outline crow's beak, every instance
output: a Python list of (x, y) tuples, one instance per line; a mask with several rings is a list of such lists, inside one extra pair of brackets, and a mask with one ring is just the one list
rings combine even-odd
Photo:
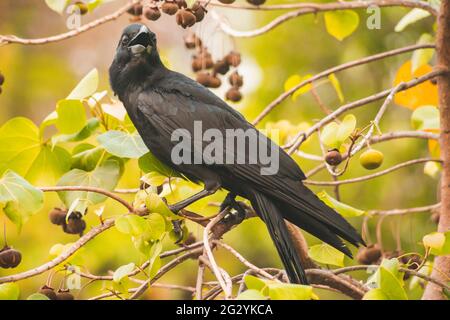
[(138, 33), (136, 34), (134, 38), (132, 38), (128, 46), (128, 48), (132, 53), (134, 55), (141, 55), (141, 54), (146, 51), (149, 55), (152, 49), (151, 42), (151, 37), (150, 32), (147, 27), (143, 26), (142, 26)]

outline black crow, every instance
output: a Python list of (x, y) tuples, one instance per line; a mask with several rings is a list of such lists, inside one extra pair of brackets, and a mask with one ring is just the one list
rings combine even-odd
[[(311, 191), (300, 182), (307, 178), (295, 162), (277, 145), (258, 131), (238, 112), (210, 91), (195, 81), (182, 74), (167, 69), (163, 64), (158, 53), (155, 35), (143, 24), (132, 24), (125, 28), (119, 42), (114, 60), (109, 70), (112, 89), (123, 103), (131, 119), (146, 145), (159, 160), (179, 172), (188, 180), (204, 183), (204, 190), (172, 207), (176, 211), (222, 188), (230, 192), (226, 198), (225, 204), (239, 210), (239, 206), (234, 199), (238, 195), (249, 200), (257, 213), (265, 223), (285, 268), (290, 281), (294, 283), (308, 283), (287, 228), (284, 218), (351, 257), (351, 252), (342, 242), (341, 237), (356, 246), (364, 243), (361, 237), (349, 223), (331, 208), (326, 205)], [(268, 163), (262, 163), (256, 154), (251, 153), (251, 135), (244, 137), (246, 149), (235, 148), (224, 143), (221, 150), (223, 158), (230, 157), (235, 160), (241, 156), (241, 162), (221, 162), (202, 158), (201, 148), (206, 146), (207, 142), (195, 136), (195, 123), (201, 123), (203, 130), (214, 129), (225, 137), (228, 130), (239, 129), (243, 132), (253, 132), (260, 150), (277, 153), (278, 171), (262, 174)], [(193, 161), (174, 161), (172, 151), (178, 143), (172, 136), (177, 129), (183, 129), (181, 134), (191, 137), (192, 148), (188, 157)], [(194, 159), (202, 159), (199, 164)]]

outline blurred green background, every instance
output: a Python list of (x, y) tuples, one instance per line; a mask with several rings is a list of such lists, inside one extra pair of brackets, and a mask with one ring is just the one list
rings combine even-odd
[[(382, 10), (380, 30), (368, 30), (364, 24), (368, 15), (365, 10), (358, 10), (360, 24), (356, 32), (341, 42), (326, 33), (322, 14), (304, 16), (291, 20), (268, 33), (255, 38), (232, 40), (214, 28), (214, 22), (209, 20), (194, 28), (203, 38), (215, 57), (221, 57), (233, 47), (241, 52), (243, 63), (239, 70), (244, 76), (243, 101), (234, 106), (250, 120), (283, 91), (284, 82), (291, 75), (315, 74), (332, 66), (358, 58), (415, 43), (423, 32), (433, 33), (432, 19), (426, 19), (399, 33), (394, 32), (394, 26), (408, 10), (399, 8), (386, 8)], [(0, 47), (0, 70), (6, 78), (0, 98), (0, 125), (15, 116), (26, 116), (38, 123), (55, 108), (56, 101), (65, 97), (84, 75), (94, 67), (98, 69), (101, 77), (100, 89), (110, 90), (107, 71), (112, 59), (121, 30), (129, 23), (129, 14), (73, 38), (59, 42), (37, 46), (9, 45)], [(357, 208), (367, 210), (415, 207), (437, 202), (436, 187), (438, 181), (423, 174), (423, 164), (408, 167), (379, 178), (361, 183), (345, 185), (340, 188), (341, 200)], [(55, 243), (67, 243), (76, 241), (77, 237), (64, 234), (59, 227), (49, 224), (47, 212), (60, 203), (56, 195), (46, 193), (44, 209), (27, 223), (20, 234), (4, 215), (0, 215), (0, 224), (6, 223), (8, 243), (23, 252), (23, 263), (15, 270), (0, 269), (0, 276), (24, 271), (40, 265), (50, 259), (49, 250)], [(27, 38), (43, 37), (66, 32), (65, 19), (49, 9), (43, 1), (1, 0), (0, 5), (0, 34), (12, 34)], [(352, 101), (391, 87), (397, 69), (411, 57), (411, 52), (337, 73), (346, 102)], [(128, 236), (111, 229), (90, 242), (80, 255), (84, 265), (92, 274), (104, 274), (128, 262), (142, 263), (142, 257), (134, 247)], [(225, 236), (224, 240), (235, 248), (253, 263), (261, 267), (282, 266), (262, 222), (256, 218), (244, 222)], [(395, 238), (398, 233), (403, 251), (424, 251), (419, 243), (423, 235), (436, 229), (428, 212), (385, 218), (382, 231), (384, 249), (388, 251), (397, 249)], [(159, 50), (173, 69), (194, 77), (190, 67), (191, 52), (185, 49), (182, 38), (187, 32), (176, 25), (174, 17), (164, 16), (156, 22), (144, 21), (158, 36)], [(259, 127), (264, 127), (267, 121), (289, 120), (294, 125), (304, 122), (311, 123), (324, 116), (310, 92), (294, 100), (288, 99), (274, 110)], [(384, 152), (385, 158), (382, 169), (407, 160), (428, 156), (426, 140), (403, 139), (377, 145), (376, 148)], [(261, 12), (211, 8), (226, 16), (232, 26), (240, 30), (249, 30), (265, 24), (283, 12)], [(409, 130), (411, 110), (391, 104), (381, 123), (382, 132)], [(197, 266), (195, 261), (188, 261), (163, 277), (159, 282), (195, 286)], [(232, 275), (243, 272), (245, 267), (222, 249), (215, 253), (219, 264)], [(360, 128), (366, 126), (374, 116), (382, 102), (376, 102), (354, 110)], [(119, 187), (134, 188), (139, 185), (139, 173), (135, 161), (129, 161)], [(156, 299), (191, 298), (188, 292), (154, 288), (147, 291), (147, 298)], [(322, 101), (333, 110), (342, 104), (330, 84), (324, 84), (317, 89)], [(20, 282), (23, 299), (46, 283), (49, 273)], [(81, 19), (85, 23), (112, 12), (126, 2), (118, 0), (102, 6)], [(79, 294), (79, 298), (88, 298), (103, 292), (104, 283), (97, 282), (90, 285)], [(354, 158), (342, 179), (368, 174)], [(110, 217), (123, 213), (123, 209), (108, 199), (104, 215)], [(316, 136), (301, 149), (306, 152), (321, 154)], [(313, 168), (318, 162), (296, 158), (304, 172)], [(343, 295), (318, 290), (321, 298), (344, 299)], [(375, 241), (375, 227), (377, 218), (369, 219), (371, 242)], [(100, 223), (94, 214), (87, 214), (88, 228)], [(199, 239), (203, 230), (195, 225), (188, 226)], [(331, 179), (324, 170), (313, 179), (318, 180)], [(359, 229), (363, 218), (355, 218), (350, 221)], [(308, 244), (320, 243), (316, 239), (307, 235)], [(326, 190), (333, 195), (333, 188), (314, 188), (314, 191)], [(61, 277), (55, 276), (53, 285), (58, 288)], [(420, 296), (420, 288), (410, 294), (412, 298)], [(295, 2), (268, 0), (268, 4)], [(209, 208), (198, 212), (214, 212), (216, 208)], [(165, 249), (176, 246), (167, 241)], [(224, 88), (217, 92), (223, 97)], [(217, 202), (223, 193), (214, 197)], [(368, 278), (362, 271), (361, 279)], [(349, 265), (357, 262), (348, 260)]]

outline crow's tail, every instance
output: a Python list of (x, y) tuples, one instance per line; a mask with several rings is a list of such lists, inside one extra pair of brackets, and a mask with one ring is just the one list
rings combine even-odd
[(282, 214), (275, 204), (275, 202), (259, 191), (253, 191), (252, 204), (255, 209), (267, 226), (270, 235), (275, 245), (284, 266), (289, 279), (291, 283), (307, 284), (307, 280), (306, 275), (301, 265), (299, 256), (296, 251), (286, 225)]

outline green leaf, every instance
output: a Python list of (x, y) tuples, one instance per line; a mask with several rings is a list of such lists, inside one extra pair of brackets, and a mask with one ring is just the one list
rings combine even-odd
[(147, 227), (144, 232), (143, 236), (146, 241), (154, 240), (158, 240), (162, 237), (166, 230), (166, 223), (164, 217), (157, 213), (151, 213), (147, 218), (146, 223), (147, 221)]
[(337, 133), (337, 138), (339, 143), (341, 144), (352, 134), (356, 127), (356, 117), (352, 114), (347, 114), (339, 125), (339, 129)]
[(62, 134), (74, 134), (79, 132), (85, 127), (86, 123), (86, 113), (83, 104), (80, 100), (60, 100), (57, 104), (56, 110), (57, 114), (57, 117), (55, 125)]
[(129, 263), (131, 264), (124, 265), (120, 267), (114, 272), (113, 277), (113, 281), (117, 283), (120, 283), (125, 278), (129, 276), (127, 275), (134, 271), (135, 267), (135, 264), (133, 263)]
[(444, 233), (440, 232), (434, 232), (424, 236), (422, 241), (423, 241), (424, 246), (429, 248), (431, 249), (431, 253), (435, 255), (446, 255), (450, 254), (450, 231)]
[(96, 118), (92, 118), (87, 121), (87, 122), (85, 126), (78, 132), (77, 133), (69, 134), (56, 135), (52, 137), (52, 144), (55, 145), (58, 143), (63, 142), (76, 142), (84, 140), (91, 136), (97, 129), (99, 127), (100, 123), (98, 119)]
[(269, 296), (271, 300), (311, 300), (314, 296), (313, 291), (311, 286), (308, 286), (296, 284), (290, 284), (271, 282), (269, 285)]
[(351, 10), (343, 10), (341, 11), (330, 11), (324, 13), (325, 23), (326, 29), (328, 33), (340, 41), (352, 34), (357, 28), (359, 24), (359, 15), (355, 12)]
[[(412, 55), (412, 59), (411, 60), (412, 64), (411, 68), (412, 68), (411, 72), (413, 73), (423, 65), (427, 65), (433, 56), (434, 54), (434, 49), (430, 48), (431, 49), (425, 49), (415, 50)], [(426, 33), (421, 35), (419, 39), (418, 44), (432, 44), (434, 41), (433, 37), (429, 34)]]
[(69, 100), (81, 100), (86, 98), (94, 94), (97, 89), (98, 85), (99, 78), (97, 69), (94, 68), (94, 69), (89, 72), (78, 84), (73, 90), (67, 97), (66, 99)]
[(45, 0), (46, 3), (49, 8), (56, 12), (60, 14), (62, 14), (67, 5), (70, 3), (70, 0)]
[(8, 283), (0, 284), (0, 300), (18, 300), (20, 295), (20, 289), (16, 282), (10, 282), (12, 283)]
[(340, 214), (344, 217), (353, 217), (360, 216), (366, 213), (365, 212), (365, 211), (357, 209), (341, 202), (340, 202), (332, 197), (325, 191), (320, 191), (317, 195), (323, 202), (334, 209)]
[(399, 21), (395, 27), (395, 31), (397, 32), (401, 32), (402, 31), (408, 26), (431, 15), (429, 12), (419, 8), (414, 8), (409, 12)]
[(32, 121), (26, 118), (18, 117), (10, 120), (0, 128), (0, 174), (4, 172), (8, 169), (13, 170), (33, 183), (42, 182), (55, 183), (59, 177), (70, 169), (70, 154), (65, 150), (59, 147), (52, 148), (42, 143), (38, 129)]
[(146, 196), (145, 200), (145, 204), (150, 213), (158, 213), (166, 217), (179, 218), (179, 216), (175, 215), (169, 208), (163, 200), (155, 193), (150, 193)]
[(149, 151), (148, 150), (141, 138), (137, 132), (129, 133), (121, 131), (111, 130), (97, 137), (97, 139), (102, 146), (111, 154), (119, 157), (128, 158), (139, 158)]
[(27, 297), (27, 300), (50, 300), (46, 295), (39, 293), (35, 293), (31, 294), (31, 295)]
[(150, 251), (149, 256), (149, 268), (148, 266), (149, 272), (149, 276), (151, 280), (155, 275), (156, 275), (159, 270), (161, 266), (161, 262), (160, 255), (162, 251), (162, 242), (160, 241), (156, 241), (153, 245)]
[(154, 172), (150, 172), (141, 177), (141, 179), (140, 180), (147, 184), (151, 186), (159, 186), (163, 185), (167, 177), (159, 174), (160, 173)]
[[(96, 187), (111, 191), (115, 188), (120, 177), (120, 165), (118, 161), (113, 159), (109, 159), (94, 170), (90, 172), (78, 169), (74, 169), (66, 173), (57, 183), (58, 186), (83, 186)], [(106, 196), (98, 193), (82, 191), (63, 191), (58, 193), (59, 197), (64, 203), (67, 208), (71, 207), (74, 200), (79, 202), (74, 210), (84, 213), (88, 206), (100, 203), (106, 200)]]
[(419, 130), (431, 130), (440, 128), (440, 124), (439, 111), (437, 107), (430, 105), (422, 106), (414, 110), (411, 116), (411, 124), (414, 129)]
[(244, 278), (244, 282), (247, 288), (249, 289), (253, 289), (258, 291), (262, 291), (263, 289), (267, 287), (267, 285), (265, 281), (261, 279), (251, 275), (246, 275)]
[(164, 164), (158, 159), (150, 152), (149, 152), (144, 155), (140, 157), (138, 161), (139, 167), (144, 173), (155, 172), (157, 172), (164, 176), (169, 177), (180, 177), (180, 174), (166, 165)]
[(339, 125), (335, 122), (331, 122), (324, 127), (321, 133), (320, 138), (323, 144), (327, 146), (332, 149), (339, 149), (340, 146), (337, 138), (337, 134), (339, 130)]
[(343, 267), (344, 265), (344, 254), (336, 249), (327, 244), (323, 243), (318, 245), (311, 246), (309, 249), (309, 256), (314, 260), (320, 263), (329, 265), (333, 265)]
[(102, 147), (96, 147), (93, 145), (84, 143), (86, 144), (80, 144), (76, 146), (73, 150), (72, 155), (72, 163), (71, 167), (76, 168), (87, 171), (91, 171), (95, 169), (102, 157), (106, 152)]
[(401, 282), (394, 274), (384, 267), (381, 266), (379, 269), (380, 273), (380, 280), (379, 287), (389, 300), (408, 300), (408, 298)]
[(42, 208), (43, 202), (43, 193), (30, 184), (23, 178), (12, 171), (8, 170), (0, 180), (0, 207), (9, 219), (20, 228), (27, 221), (29, 217), (38, 212)]
[(142, 234), (148, 230), (148, 224), (146, 220), (142, 217), (137, 215), (129, 214), (118, 217), (115, 221), (115, 225), (118, 231), (126, 234), (130, 234), (134, 236), (137, 236)]
[(267, 300), (267, 296), (266, 298), (260, 291), (254, 289), (251, 289), (244, 291), (238, 295), (236, 299), (239, 300)]
[(376, 288), (369, 291), (364, 295), (362, 299), (365, 300), (389, 300), (388, 296), (386, 296), (382, 290), (378, 288)]
[(338, 79), (334, 73), (333, 73), (329, 75), (328, 78), (336, 92), (341, 103), (344, 102), (344, 97), (339, 80)]

